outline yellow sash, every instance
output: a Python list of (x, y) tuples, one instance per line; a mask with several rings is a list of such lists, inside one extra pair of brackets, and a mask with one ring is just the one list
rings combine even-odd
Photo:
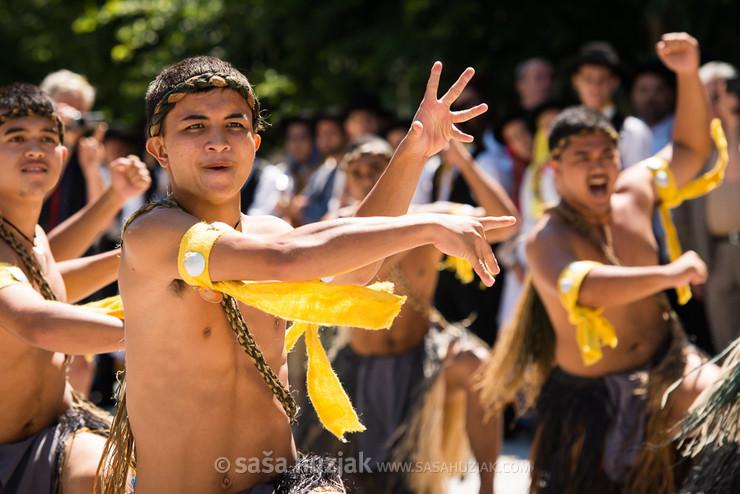
[[(655, 157), (642, 161), (643, 166), (651, 172), (660, 198), (659, 211), (661, 222), (664, 228), (668, 254), (671, 261), (676, 260), (682, 252), (676, 229), (671, 217), (670, 210), (680, 205), (683, 201), (695, 198), (708, 193), (722, 183), (728, 161), (727, 142), (719, 118), (711, 121), (710, 132), (718, 151), (718, 158), (713, 168), (688, 184), (679, 189), (676, 184), (674, 176), (666, 161)], [(678, 302), (683, 305), (690, 300), (691, 296), (690, 286), (686, 285), (677, 288)]]
[(7, 286), (18, 284), (24, 284), (30, 286), (30, 282), (24, 272), (17, 266), (6, 263), (0, 263), (0, 289), (1, 289)]
[(213, 244), (224, 233), (234, 229), (222, 223), (207, 224), (201, 221), (190, 228), (181, 241), (178, 259), (178, 267), (182, 279), (191, 286), (203, 287), (228, 294), (245, 303), (272, 315), (296, 322), (286, 333), (286, 350), (290, 350), (299, 336), (305, 332), (308, 357), (308, 388), (309, 396), (324, 427), (342, 440), (345, 432), (355, 432), (365, 430), (333, 370), (318, 338), (318, 326), (345, 325), (369, 329), (389, 328), (406, 298), (388, 292), (392, 286), (386, 283), (367, 287), (351, 285), (329, 285), (319, 281), (293, 282), (211, 281), (209, 275), (209, 257)]
[(585, 365), (592, 365), (602, 358), (601, 346), (606, 345), (615, 348), (618, 342), (614, 328), (602, 314), (604, 308), (593, 308), (580, 305), (577, 302), (582, 282), (591, 269), (601, 264), (593, 261), (577, 261), (568, 265), (559, 276), (558, 287), (562, 303), (568, 313), (570, 322), (577, 327), (577, 341)]

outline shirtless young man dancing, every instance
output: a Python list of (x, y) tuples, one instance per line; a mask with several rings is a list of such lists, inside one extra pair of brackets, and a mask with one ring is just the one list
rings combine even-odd
[[(63, 128), (50, 99), (31, 84), (14, 84), (0, 89), (0, 166), (3, 170), (0, 190), (0, 397), (0, 492), (92, 493), (96, 469), (103, 450), (104, 438), (88, 430), (101, 432), (109, 427), (104, 419), (79, 399), (67, 381), (65, 355), (109, 352), (123, 349), (123, 331), (120, 319), (63, 303), (82, 299), (116, 279), (118, 252), (57, 263), (50, 249), (46, 234), (37, 224), (44, 199), (58, 182), (66, 149), (63, 145)], [(99, 203), (91, 204), (85, 221), (68, 223), (69, 232), (77, 232), (77, 239), (65, 240), (71, 249), (83, 251), (127, 199), (147, 189), (149, 174), (139, 175), (137, 169), (146, 171), (144, 164), (129, 160), (115, 171), (115, 181), (123, 186), (106, 192)]]
[(518, 386), (524, 383), (530, 397), (539, 391), (536, 407), (539, 420), (532, 450), (532, 492), (675, 492), (680, 473), (667, 433), (716, 373), (710, 365), (687, 377), (662, 406), (663, 392), (676, 380), (701, 364), (701, 357), (687, 345), (685, 336), (667, 305), (663, 291), (706, 280), (706, 266), (694, 252), (687, 252), (667, 265), (658, 265), (658, 246), (650, 223), (660, 200), (658, 189), (672, 173), (678, 188), (690, 182), (699, 171), (711, 148), (708, 106), (698, 75), (699, 53), (697, 40), (684, 33), (665, 34), (656, 49), (663, 63), (677, 74), (678, 98), (672, 145), (641, 165), (620, 170), (617, 133), (601, 114), (583, 107), (567, 109), (556, 118), (549, 133), (551, 160), (562, 202), (542, 219), (527, 241), (527, 257), (531, 270), (531, 284), (521, 298), (517, 322), (495, 347), (484, 383), (484, 395), (496, 409), (515, 397)]
[[(487, 357), (486, 346), (457, 328), (450, 327), (433, 305), (433, 297), (443, 256), (434, 246), (426, 245), (392, 256), (386, 260), (376, 276), (378, 280), (390, 280), (395, 284), (396, 292), (407, 296), (408, 300), (388, 332), (350, 328), (349, 341), (337, 353), (332, 363), (368, 429), (353, 435), (348, 443), (340, 444), (316, 422), (301, 418), (296, 436), (299, 446), (312, 451), (330, 453), (369, 462), (371, 470), (351, 477), (357, 493), (435, 492), (468, 460), (471, 450), (479, 464), (480, 493), (493, 493), (494, 465), (500, 452), (501, 432), (501, 417), (488, 417), (473, 386), (475, 373)], [(481, 208), (441, 201), (429, 204), (411, 206), (409, 213), (440, 212), (463, 214), (517, 215), (516, 207), (501, 186), (485, 174), (460, 142), (452, 140), (444, 152), (446, 161), (458, 168), (480, 204)], [(350, 142), (341, 164), (345, 172), (348, 193), (355, 204), (339, 211), (339, 216), (349, 216), (369, 194), (389, 164), (393, 152), (389, 143), (376, 136), (361, 136)], [(437, 473), (382, 471), (380, 464), (394, 461), (424, 464), (443, 463)], [(487, 239), (491, 244), (516, 234), (516, 226), (488, 231)], [(424, 421), (430, 409), (443, 409), (439, 423)]]
[[(285, 321), (241, 303), (237, 307), (265, 362), (260, 373), (244, 351), (217, 301), (221, 293), (195, 290), (182, 281), (193, 273), (211, 280), (306, 281), (336, 275), (335, 282), (368, 282), (377, 268), (369, 265), (401, 251), (428, 244), (470, 261), (483, 281), (489, 285), (494, 281), (487, 267), (496, 272), (496, 262), (485, 238), (485, 230), (512, 224), (513, 218), (472, 218), (441, 215), (353, 218), (311, 224), (294, 230), (275, 217), (250, 217), (240, 214), (240, 190), (249, 175), (260, 140), (261, 123), (258, 102), (246, 77), (226, 62), (213, 57), (195, 57), (166, 68), (149, 87), (146, 100), (150, 135), (146, 149), (167, 169), (172, 185), (173, 207), (157, 207), (135, 218), (124, 232), (119, 284), (126, 311), (127, 364), (125, 409), (130, 427), (136, 449), (136, 494), (168, 492), (213, 493), (272, 490), (275, 471), (231, 471), (223, 460), (274, 458), (292, 464), (297, 460), (288, 413)], [(401, 216), (406, 210), (425, 159), (438, 151), (450, 138), (467, 139), (453, 125), (486, 111), (482, 106), (456, 113), (448, 109), (473, 73), (469, 69), (439, 101), (436, 94), (442, 64), (436, 64), (416, 121), (388, 174), (362, 213)], [(203, 253), (192, 242), (202, 221), (223, 223), (229, 227), (206, 241)], [(119, 492), (125, 482), (125, 470), (113, 467), (111, 492)], [(127, 454), (120, 455), (123, 443), (111, 441), (119, 467), (126, 467)], [(180, 255), (181, 242), (186, 255)]]

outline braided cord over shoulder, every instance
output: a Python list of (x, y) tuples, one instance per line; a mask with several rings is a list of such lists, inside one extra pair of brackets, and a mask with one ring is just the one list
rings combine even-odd
[[(236, 299), (224, 293), (221, 304), (230, 326), (240, 344), (246, 353), (252, 360), (257, 370), (270, 389), (280, 402), (292, 423), (297, 411), (297, 406), (295, 400), (288, 390), (280, 381), (278, 377), (267, 363), (261, 351), (249, 331), (239, 308)], [(123, 231), (140, 215), (160, 206), (184, 210), (175, 201), (164, 200), (151, 203), (143, 207), (131, 216), (124, 227)]]
[(5, 221), (2, 220), (2, 216), (0, 216), (0, 238), (6, 242), (21, 259), (24, 265), (31, 276), (31, 279), (38, 288), (43, 297), (47, 300), (57, 301), (58, 299), (42, 272), (37, 262), (20, 241), (7, 227)]
[(156, 106), (150, 122), (149, 133), (152, 137), (160, 134), (162, 124), (166, 115), (174, 108), (175, 104), (180, 101), (187, 95), (207, 88), (230, 88), (240, 93), (246, 100), (252, 112), (254, 131), (259, 129), (259, 105), (252, 88), (248, 85), (226, 74), (208, 72), (190, 78), (182, 82), (165, 94)]
[(274, 372), (267, 363), (262, 353), (253, 338), (247, 327), (240, 310), (236, 299), (224, 293), (221, 303), (230, 325), (236, 336), (239, 343), (252, 360), (255, 367), (272, 392), (278, 399), (282, 405), (291, 422), (293, 422), (297, 412), (297, 405), (293, 397)]

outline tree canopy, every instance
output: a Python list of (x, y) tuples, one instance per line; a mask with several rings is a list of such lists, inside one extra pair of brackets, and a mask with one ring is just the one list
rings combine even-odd
[(0, 40), (5, 48), (0, 66), (0, 85), (20, 80), (38, 84), (47, 73), (63, 68), (84, 74), (98, 90), (96, 107), (131, 124), (143, 121), (143, 95), (148, 84), (163, 67), (191, 55), (208, 54), (225, 58), (248, 75), (273, 121), (302, 109), (317, 110), (336, 105), (344, 105), (360, 90), (376, 92), (387, 109), (407, 118), (420, 100), (429, 69), (435, 59), (444, 62), (443, 84), (448, 84), (467, 66), (475, 66), (477, 83), (494, 111), (514, 99), (513, 73), (516, 62), (535, 55), (550, 59), (556, 67), (586, 41), (596, 39), (611, 41), (625, 62), (635, 62), (649, 57), (661, 32), (686, 30), (700, 40), (704, 60), (719, 59), (738, 64), (736, 24), (740, 16), (740, 4), (727, 0), (615, 0), (608, 2), (499, 1), (462, 0), (455, 2), (436, 0), (323, 0), (319, 3), (294, 0), (30, 0), (0, 3)]

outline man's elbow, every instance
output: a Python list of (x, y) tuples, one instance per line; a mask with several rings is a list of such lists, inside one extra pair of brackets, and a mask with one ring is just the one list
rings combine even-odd
[(18, 319), (12, 332), (23, 342), (31, 346), (41, 348), (45, 348), (48, 344), (50, 334), (48, 322), (44, 322), (42, 318), (35, 315), (26, 315)]

